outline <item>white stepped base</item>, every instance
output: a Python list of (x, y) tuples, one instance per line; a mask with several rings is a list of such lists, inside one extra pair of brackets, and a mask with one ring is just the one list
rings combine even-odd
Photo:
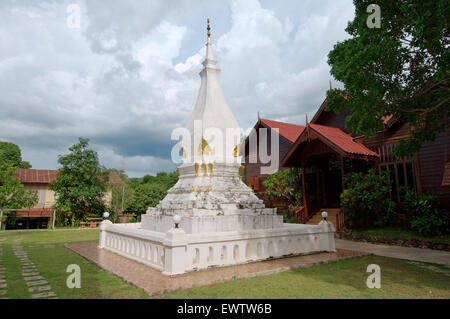
[(322, 221), (317, 225), (291, 224), (283, 224), (280, 228), (205, 233), (199, 234), (189, 234), (180, 229), (171, 229), (165, 233), (142, 229), (140, 223), (128, 224), (113, 224), (109, 221), (103, 221), (100, 227), (100, 242), (99, 247), (147, 265), (161, 271), (166, 275), (175, 275), (206, 268), (220, 266), (227, 266), (292, 255), (308, 254), (318, 252), (335, 252), (334, 227), (331, 223)]

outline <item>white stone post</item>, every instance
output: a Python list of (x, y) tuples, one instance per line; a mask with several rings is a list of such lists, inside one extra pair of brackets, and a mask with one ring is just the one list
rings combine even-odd
[(101, 222), (99, 227), (100, 231), (99, 248), (104, 248), (106, 243), (106, 228), (110, 225), (112, 225), (112, 222), (108, 220), (105, 220)]
[(163, 274), (166, 275), (172, 275), (181, 274), (186, 271), (186, 260), (187, 255), (186, 250), (187, 241), (186, 234), (183, 229), (179, 228), (171, 228), (166, 234), (166, 238), (163, 243), (165, 247), (165, 260)]
[(335, 252), (336, 251), (335, 246), (335, 240), (334, 236), (335, 232), (335, 228), (334, 225), (326, 220), (322, 220), (318, 224), (321, 228), (323, 232), (319, 237), (320, 243), (320, 247), (325, 251), (331, 252)]

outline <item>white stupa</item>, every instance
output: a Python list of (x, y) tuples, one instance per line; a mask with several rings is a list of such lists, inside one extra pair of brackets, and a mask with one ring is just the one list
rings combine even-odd
[[(100, 247), (109, 250), (161, 270), (168, 275), (173, 275), (214, 266), (224, 266), (278, 257), (323, 251), (334, 251), (334, 226), (324, 220), (317, 226), (283, 223), (282, 216), (277, 215), (276, 209), (268, 208), (239, 177), (241, 158), (239, 154), (239, 134), (239, 126), (224, 97), (219, 80), (220, 69), (216, 65), (211, 46), (209, 20), (208, 21), (208, 35), (206, 47), (206, 55), (200, 75), (201, 83), (196, 105), (186, 125), (188, 134), (182, 138), (183, 162), (179, 169), (179, 180), (168, 192), (167, 196), (154, 208), (150, 208), (141, 218), (141, 223), (125, 224), (113, 224), (107, 220), (101, 224)], [(182, 219), (177, 221), (178, 215)]]

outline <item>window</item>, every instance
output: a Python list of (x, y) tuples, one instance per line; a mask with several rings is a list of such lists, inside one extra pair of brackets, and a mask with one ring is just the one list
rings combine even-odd
[(400, 189), (406, 186), (413, 189), (416, 189), (416, 180), (413, 163), (414, 159), (412, 156), (401, 158), (394, 157), (393, 149), (396, 144), (384, 144), (370, 148), (380, 155), (379, 168), (381, 170), (389, 172), (389, 179), (392, 183), (392, 188), (391, 199), (397, 202), (400, 202), (403, 194)]

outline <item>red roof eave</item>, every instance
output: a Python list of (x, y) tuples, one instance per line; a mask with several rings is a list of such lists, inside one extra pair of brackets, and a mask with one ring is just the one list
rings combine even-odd
[[(355, 141), (350, 135), (344, 132), (338, 128), (323, 126), (320, 125), (321, 128), (325, 128), (339, 132), (341, 141), (327, 134), (323, 134), (324, 132), (322, 129), (318, 131), (318, 125), (313, 123), (310, 127), (314, 132), (329, 143), (325, 143), (329, 145), (331, 144), (340, 149), (344, 153), (348, 155), (354, 155), (359, 157), (363, 156), (363, 157), (379, 159), (379, 155), (368, 148), (359, 142)], [(341, 138), (345, 136), (345, 141)]]
[[(325, 126), (314, 124), (307, 125), (307, 127), (298, 138), (281, 162), (281, 166), (286, 166), (288, 160), (298, 147), (304, 140), (304, 136), (311, 130), (313, 134), (337, 153), (345, 157), (367, 160), (379, 160), (379, 155), (360, 143), (356, 141), (349, 135), (338, 128)], [(339, 141), (339, 138), (333, 138), (333, 134), (327, 134), (327, 130), (333, 131), (339, 135), (342, 141)]]

